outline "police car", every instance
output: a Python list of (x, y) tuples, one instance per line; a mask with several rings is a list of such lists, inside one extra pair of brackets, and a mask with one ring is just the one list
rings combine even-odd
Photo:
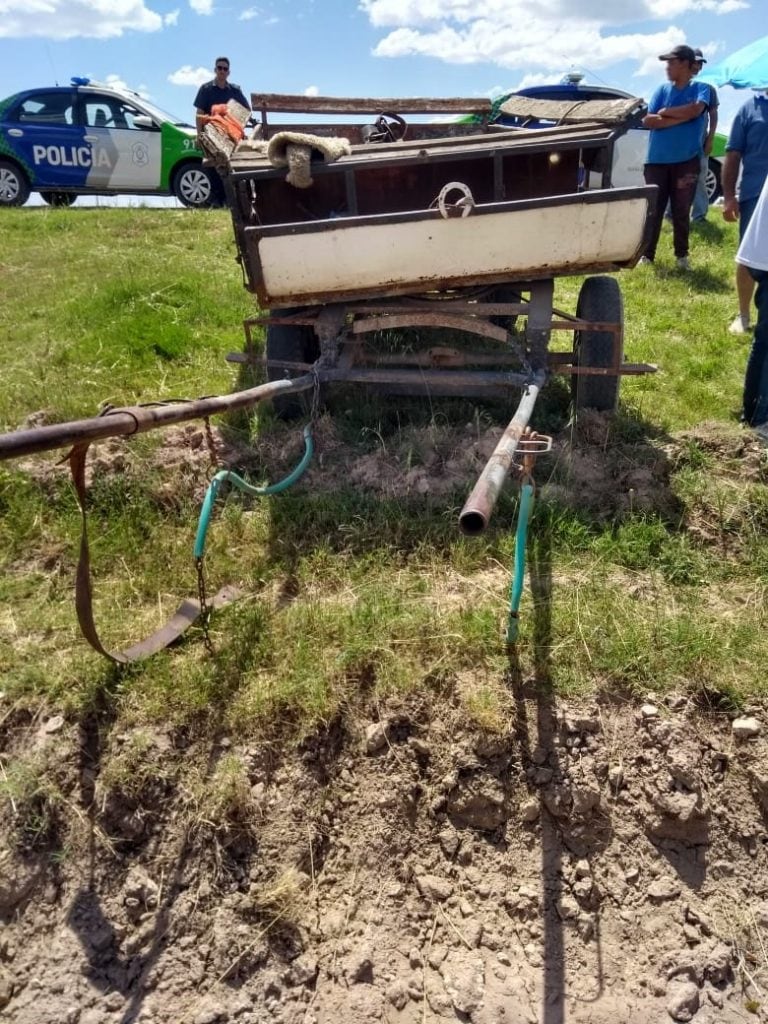
[(80, 195), (148, 194), (175, 195), (186, 207), (214, 206), (222, 197), (221, 182), (215, 170), (202, 166), (203, 154), (197, 146), (195, 129), (159, 109), (136, 94), (74, 77), (69, 86), (24, 90), (0, 102), (0, 206), (22, 206), (34, 190), (50, 205), (70, 205)]

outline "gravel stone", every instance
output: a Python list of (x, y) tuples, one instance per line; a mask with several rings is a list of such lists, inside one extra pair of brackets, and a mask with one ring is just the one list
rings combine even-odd
[(386, 745), (388, 724), (390, 724), (385, 720), (367, 726), (365, 737), (365, 749), (368, 754), (376, 753)]
[(674, 899), (681, 894), (681, 886), (669, 877), (662, 877), (654, 881), (648, 886), (647, 893), (648, 897), (651, 901), (660, 903)]
[(425, 874), (416, 877), (416, 886), (423, 897), (431, 901), (444, 901), (451, 895), (452, 889), (451, 883), (447, 880), (434, 875)]
[(759, 720), (753, 717), (741, 717), (734, 720), (732, 724), (732, 733), (735, 738), (743, 740), (754, 738), (760, 735), (762, 730), (762, 726)]
[(699, 987), (693, 982), (688, 982), (676, 987), (668, 999), (666, 1007), (671, 1018), (676, 1021), (685, 1022), (691, 1021), (699, 1009), (700, 1001)]

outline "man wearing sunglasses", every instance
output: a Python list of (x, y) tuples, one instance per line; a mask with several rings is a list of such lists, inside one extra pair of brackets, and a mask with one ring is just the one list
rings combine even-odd
[(231, 98), (250, 111), (250, 104), (242, 92), (240, 86), (230, 83), (228, 79), (230, 68), (229, 59), (225, 57), (218, 57), (215, 61), (215, 78), (201, 85), (194, 102), (196, 110), (196, 121), (199, 132), (205, 123), (204, 119), (211, 114), (212, 107), (219, 104), (226, 104)]

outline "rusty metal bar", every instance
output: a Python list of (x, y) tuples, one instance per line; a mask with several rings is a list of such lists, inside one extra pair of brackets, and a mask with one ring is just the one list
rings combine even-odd
[(525, 385), (530, 377), (524, 373), (500, 371), (472, 371), (429, 369), (418, 370), (408, 369), (401, 370), (371, 367), (358, 367), (354, 365), (348, 368), (323, 369), (320, 374), (321, 383), (331, 382), (393, 385), (417, 383), (428, 389), (432, 386), (447, 386), (452, 389), (460, 389), (466, 385), (483, 386), (497, 386), (518, 388)]
[[(604, 367), (592, 367), (567, 365), (565, 368), (561, 367), (553, 368), (552, 372), (573, 376), (634, 376), (658, 372), (658, 366), (654, 364), (638, 363), (640, 364), (621, 363), (616, 370), (614, 366)], [(571, 353), (569, 358), (573, 358)]]
[(112, 436), (128, 436), (177, 423), (247, 407), (280, 395), (299, 393), (311, 389), (315, 384), (315, 374), (306, 374), (295, 379), (278, 380), (226, 396), (217, 396), (181, 403), (134, 406), (116, 409), (102, 416), (7, 433), (0, 436), (0, 461)]
[[(405, 314), (410, 315), (414, 313), (440, 315), (441, 324), (461, 329), (462, 321), (468, 317), (478, 320), (488, 316), (519, 316), (528, 317), (530, 313), (530, 303), (467, 303), (434, 301), (426, 304), (381, 304), (362, 305), (356, 302), (348, 303), (347, 312), (355, 315), (381, 319), (384, 326), (364, 329), (385, 329), (409, 324), (395, 321), (395, 316)], [(618, 333), (622, 330), (622, 325), (615, 322), (589, 321), (575, 317), (562, 320), (551, 320), (547, 329), (568, 331), (585, 330)], [(281, 324), (292, 325), (313, 325), (317, 316), (316, 312), (307, 311), (301, 314), (280, 315), (279, 309), (274, 315), (269, 313), (243, 321), (249, 328), (255, 325)], [(364, 324), (366, 320), (355, 320), (353, 325)], [(455, 318), (456, 322), (448, 324), (446, 320)], [(411, 324), (428, 322), (413, 320)]]
[[(435, 348), (421, 352), (408, 352), (383, 355), (364, 350), (360, 353), (364, 359), (371, 359), (372, 363), (358, 362), (358, 367), (397, 367), (403, 370), (407, 368), (438, 368), (453, 367), (457, 370), (465, 370), (469, 376), (475, 371), (469, 367), (520, 367), (520, 359), (517, 355), (500, 352), (496, 353), (463, 353), (458, 350)], [(571, 376), (637, 376), (659, 372), (657, 364), (621, 362), (618, 371), (612, 367), (590, 367), (573, 365), (574, 355), (572, 351), (556, 352), (547, 353), (547, 362), (550, 373)], [(312, 366), (308, 363), (282, 360), (269, 360), (263, 355), (250, 355), (246, 352), (233, 352), (224, 356), (228, 363), (278, 367), (292, 371), (306, 372)], [(337, 375), (333, 380), (340, 381), (341, 377)], [(329, 379), (324, 372), (322, 379)], [(340, 369), (340, 362), (335, 369)], [(347, 351), (348, 346), (341, 351)]]
[(409, 312), (404, 315), (391, 314), (355, 320), (350, 331), (353, 335), (400, 328), (419, 327), (443, 328), (454, 329), (504, 343), (507, 341), (507, 330), (484, 319), (460, 315), (448, 312), (444, 313), (436, 310), (429, 312)]
[(527, 388), (512, 419), (509, 423), (465, 504), (459, 516), (460, 529), (467, 535), (477, 535), (486, 528), (502, 487), (511, 469), (520, 440), (528, 424), (541, 389), (546, 381), (546, 371), (539, 370)]

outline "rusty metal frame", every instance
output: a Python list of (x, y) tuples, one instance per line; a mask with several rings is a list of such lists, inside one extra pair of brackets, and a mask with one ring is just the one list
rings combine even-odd
[[(486, 386), (494, 389), (520, 386), (530, 379), (531, 366), (546, 367), (548, 373), (572, 376), (635, 376), (658, 371), (654, 364), (623, 362), (623, 327), (621, 323), (586, 320), (555, 308), (550, 301), (554, 280), (521, 284), (520, 289), (531, 291), (531, 300), (512, 303), (469, 301), (464, 297), (429, 300), (414, 298), (367, 300), (282, 314), (278, 312), (245, 319), (246, 354), (232, 353), (226, 357), (232, 363), (252, 363), (305, 373), (309, 367), (307, 363), (272, 360), (256, 354), (253, 329), (274, 324), (311, 326), (316, 328), (321, 314), (327, 318), (335, 307), (335, 324), (340, 328), (337, 340), (345, 357), (323, 371), (324, 382), (414, 386), (421, 392), (431, 383), (445, 390), (470, 385), (474, 393)], [(448, 328), (505, 345), (497, 352), (474, 353), (439, 345), (417, 352), (380, 354), (360, 344), (362, 336), (379, 331), (411, 327)], [(576, 350), (551, 352), (548, 348), (550, 331), (599, 331), (616, 335), (611, 367), (588, 367), (575, 364)], [(489, 321), (490, 316), (527, 316), (528, 328), (523, 337)], [(532, 351), (530, 362), (521, 347), (514, 351), (514, 341), (528, 341)], [(446, 376), (448, 366), (455, 377), (455, 383)]]

